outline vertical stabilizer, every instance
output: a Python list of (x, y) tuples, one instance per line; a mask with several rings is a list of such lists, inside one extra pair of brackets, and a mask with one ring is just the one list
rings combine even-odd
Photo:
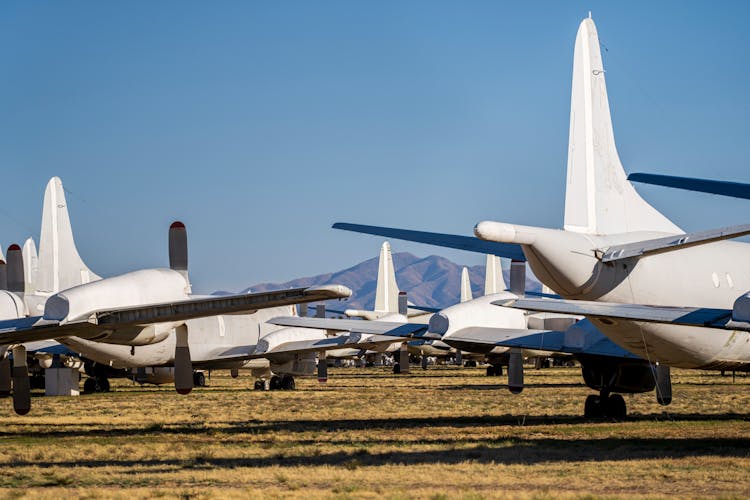
[(38, 266), (38, 255), (36, 246), (34, 241), (32, 238), (28, 238), (25, 242), (22, 248), (22, 254), (24, 265), (24, 271), (25, 293), (29, 294), (37, 291), (36, 282), (36, 278)]
[(664, 216), (642, 199), (627, 180), (615, 144), (598, 36), (593, 20), (587, 17), (580, 25), (575, 45), (571, 107), (564, 224), (566, 230), (589, 234), (615, 234), (642, 230), (678, 233), (683, 232)]
[(486, 271), (485, 278), (484, 295), (496, 294), (507, 289), (502, 273), (501, 262), (500, 258), (496, 256), (488, 254), (486, 257)]
[(43, 293), (55, 293), (61, 290), (100, 279), (97, 275), (90, 271), (81, 259), (75, 246), (65, 197), (61, 180), (57, 177), (53, 177), (48, 183), (45, 191), (36, 280), (36, 288)]
[(376, 291), (375, 306), (375, 311), (380, 312), (387, 312), (398, 313), (398, 297), (399, 291), (396, 280), (390, 244), (386, 241), (382, 245), (379, 260), (379, 264)]
[(461, 303), (469, 301), (473, 299), (470, 280), (468, 269), (463, 266), (461, 276), (461, 282), (460, 301)]

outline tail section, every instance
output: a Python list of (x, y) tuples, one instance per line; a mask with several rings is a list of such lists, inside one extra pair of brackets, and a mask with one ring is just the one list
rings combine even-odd
[(465, 267), (463, 267), (461, 277), (461, 286), (460, 301), (461, 303), (469, 301), (473, 299), (470, 280), (468, 269)]
[(53, 177), (49, 182), (45, 191), (37, 270), (36, 275), (36, 287), (38, 291), (45, 293), (55, 293), (61, 290), (100, 279), (82, 261), (75, 246), (65, 197), (61, 180), (57, 177)]
[(22, 254), (24, 265), (24, 273), (25, 293), (34, 293), (37, 289), (36, 282), (36, 278), (38, 266), (38, 254), (33, 238), (28, 238), (25, 242), (22, 249)]
[(663, 215), (641, 198), (626, 178), (615, 144), (598, 36), (593, 20), (587, 17), (579, 26), (575, 47), (571, 108), (564, 225), (565, 230), (589, 234), (615, 234), (642, 230), (678, 233), (683, 232)]
[(396, 280), (390, 244), (387, 241), (382, 244), (379, 260), (379, 265), (376, 290), (375, 307), (375, 311), (380, 312), (398, 313), (398, 297), (399, 291)]
[(486, 257), (486, 271), (485, 280), (484, 295), (496, 294), (507, 289), (502, 273), (501, 262), (500, 258), (496, 256), (488, 254)]

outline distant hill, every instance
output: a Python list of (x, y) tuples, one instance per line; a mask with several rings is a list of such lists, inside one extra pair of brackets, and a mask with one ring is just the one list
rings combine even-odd
[[(399, 288), (408, 293), (409, 302), (421, 306), (443, 308), (458, 302), (460, 295), (460, 279), (462, 266), (442, 257), (433, 255), (423, 258), (419, 258), (409, 253), (393, 253), (394, 265)], [(314, 286), (335, 283), (347, 286), (353, 290), (353, 294), (344, 307), (359, 309), (372, 309), (374, 305), (378, 264), (378, 258), (376, 257), (343, 270), (294, 280), (283, 283), (263, 283), (254, 285), (245, 290), (260, 291), (284, 288)], [(474, 297), (480, 296), (483, 291), (485, 275), (485, 265), (468, 267)], [(527, 273), (527, 290), (541, 291), (541, 285)], [(504, 279), (509, 283), (508, 270), (504, 270)]]

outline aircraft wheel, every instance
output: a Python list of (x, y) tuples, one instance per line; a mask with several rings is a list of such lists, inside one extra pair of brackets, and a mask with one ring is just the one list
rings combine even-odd
[(279, 377), (277, 376), (273, 376), (270, 380), (270, 390), (279, 390), (281, 387), (281, 381)]
[(254, 384), (254, 390), (264, 390), (264, 382), (261, 380), (256, 380)]
[(294, 390), (295, 388), (295, 384), (294, 377), (293, 377), (289, 375), (284, 375), (281, 379), (280, 385), (282, 390)]
[(584, 414), (585, 418), (601, 418), (603, 415), (603, 410), (600, 396), (596, 395), (588, 395), (585, 401)]
[(108, 378), (97, 378), (98, 385), (98, 389), (97, 392), (107, 393), (110, 392), (110, 384)]
[(400, 364), (398, 363), (394, 363), (393, 366), (393, 374), (399, 374), (401, 373)]
[(98, 391), (96, 391), (97, 386), (96, 379), (89, 377), (84, 381), (83, 392), (85, 394), (90, 394)]
[(625, 399), (619, 394), (612, 394), (606, 399), (605, 406), (604, 411), (605, 409), (606, 416), (617, 419), (621, 419), (625, 418), (627, 413)]
[(194, 372), (193, 377), (194, 386), (197, 387), (205, 387), (206, 385), (206, 380), (205, 375), (203, 372), (197, 371), (199, 372)]
[(496, 371), (494, 365), (489, 365), (486, 369), (486, 376), (488, 377), (492, 377), (496, 375)]

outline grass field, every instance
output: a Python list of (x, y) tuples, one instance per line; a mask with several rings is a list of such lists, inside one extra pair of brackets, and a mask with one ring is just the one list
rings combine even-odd
[(656, 404), (653, 393), (626, 397), (630, 417), (625, 422), (587, 421), (581, 417), (584, 397), (592, 392), (582, 385), (578, 368), (526, 369), (527, 389), (513, 397), (502, 384), (504, 378), (486, 378), (481, 368), (431, 367), (427, 372), (418, 369), (408, 376), (393, 377), (385, 368), (331, 369), (331, 379), (324, 387), (312, 379), (298, 379), (296, 392), (255, 392), (248, 376), (235, 379), (214, 373), (209, 386), (182, 397), (170, 388), (138, 387), (127, 381), (113, 381), (113, 393), (72, 398), (34, 398), (32, 413), (22, 418), (13, 414), (9, 400), (2, 400), (0, 438), (0, 495), (10, 497), (235, 497), (359, 497), (434, 498), (626, 496), (749, 497), (750, 489), (750, 378), (725, 376), (712, 373), (676, 370), (673, 374), (675, 402), (665, 409)]

